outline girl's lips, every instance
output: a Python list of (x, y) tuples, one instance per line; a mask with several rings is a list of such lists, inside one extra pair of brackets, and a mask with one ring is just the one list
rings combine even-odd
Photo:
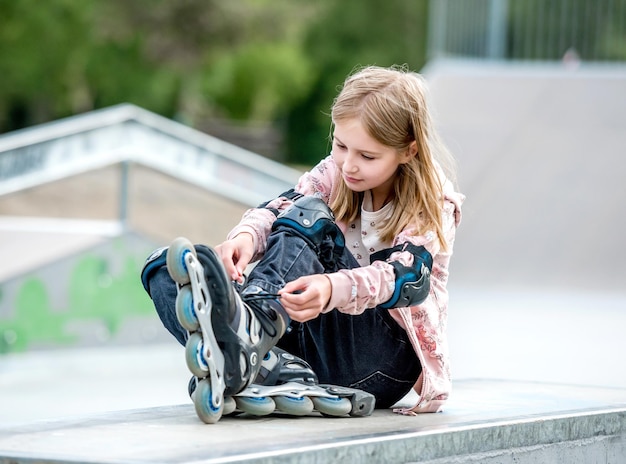
[(360, 180), (344, 175), (344, 179), (346, 183), (356, 183)]

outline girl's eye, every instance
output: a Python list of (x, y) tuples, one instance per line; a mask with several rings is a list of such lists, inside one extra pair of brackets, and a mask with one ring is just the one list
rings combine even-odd
[(368, 160), (372, 160), (375, 158), (373, 157), (363, 153), (361, 153), (361, 155), (364, 159)]

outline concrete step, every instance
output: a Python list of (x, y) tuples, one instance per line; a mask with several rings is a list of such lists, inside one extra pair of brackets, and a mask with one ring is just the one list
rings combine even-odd
[(80, 416), (58, 420), (37, 421), (27, 424), (0, 427), (0, 462), (22, 463), (31, 462), (75, 463), (80, 462), (119, 463), (231, 463), (235, 462), (260, 463), (312, 463), (449, 462), (453, 459), (455, 463), (620, 462), (626, 455), (626, 389), (580, 387), (564, 385), (490, 380), (466, 380), (456, 382), (453, 396), (445, 412), (414, 417), (400, 416), (389, 410), (378, 410), (368, 418), (325, 418), (318, 416), (295, 418), (272, 416), (263, 418), (225, 417), (216, 425), (205, 425), (198, 420), (191, 404), (185, 404)]

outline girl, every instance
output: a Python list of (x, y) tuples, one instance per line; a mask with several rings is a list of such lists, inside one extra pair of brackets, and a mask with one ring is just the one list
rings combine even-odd
[[(388, 408), (414, 389), (418, 396), (413, 405), (395, 411), (408, 414), (440, 411), (450, 392), (450, 371), (446, 333), (448, 268), (464, 195), (454, 191), (450, 156), (439, 142), (427, 108), (423, 78), (403, 67), (384, 68), (372, 66), (359, 70), (347, 78), (332, 107), (332, 153), (300, 179), (294, 190), (247, 212), (225, 241), (214, 249), (196, 246), (197, 261), (201, 264), (213, 307), (208, 338), (215, 337), (216, 345), (207, 351), (222, 351), (224, 360), (212, 359), (226, 380), (222, 390), (234, 395), (256, 378), (255, 356), (263, 356), (275, 345), (309, 362), (321, 382), (361, 389), (375, 396), (377, 408)], [(162, 261), (152, 258), (141, 276), (164, 323), (182, 344), (188, 335), (172, 314), (176, 289), (163, 267)], [(245, 282), (241, 284), (246, 266), (258, 261)], [(169, 262), (170, 273), (176, 279), (176, 263)], [(249, 330), (240, 331), (239, 319), (245, 320)]]

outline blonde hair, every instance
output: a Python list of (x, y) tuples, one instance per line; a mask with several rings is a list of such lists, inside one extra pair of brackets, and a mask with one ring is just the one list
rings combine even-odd
[[(436, 133), (426, 103), (427, 90), (424, 79), (419, 74), (409, 71), (406, 66), (396, 66), (388, 68), (370, 66), (358, 70), (347, 78), (332, 106), (331, 113), (333, 123), (339, 121), (358, 118), (369, 135), (382, 144), (395, 149), (400, 153), (407, 151), (414, 140), (417, 146), (417, 154), (406, 164), (400, 164), (394, 183), (393, 200), (395, 204), (391, 218), (379, 229), (380, 239), (391, 242), (407, 226), (413, 226), (417, 236), (433, 229), (443, 249), (447, 249), (442, 222), (443, 188), (444, 175), (454, 182), (454, 161)], [(350, 190), (339, 173), (337, 181), (337, 193), (330, 203), (337, 220), (354, 221), (359, 215), (364, 194)]]

